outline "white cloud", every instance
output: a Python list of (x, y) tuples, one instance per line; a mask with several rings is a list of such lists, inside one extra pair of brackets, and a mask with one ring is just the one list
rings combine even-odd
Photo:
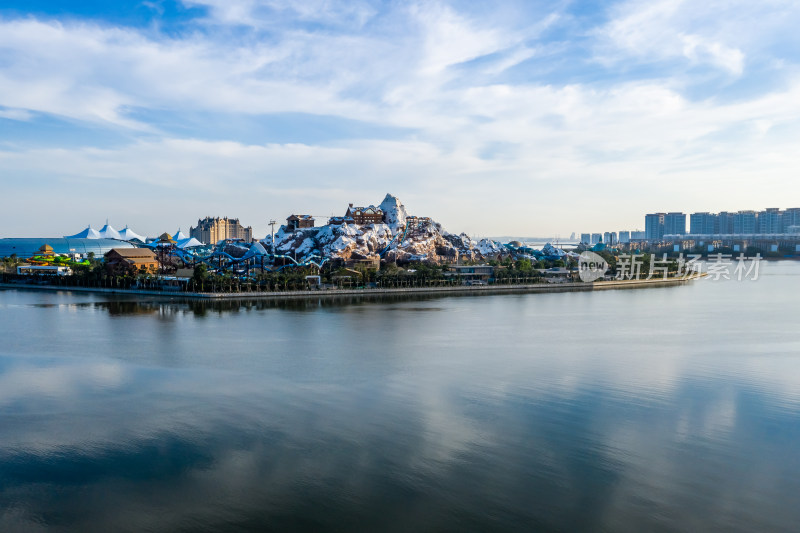
[(683, 43), (683, 55), (693, 63), (697, 63), (708, 62), (715, 65), (732, 74), (738, 76), (742, 74), (744, 67), (744, 55), (740, 50), (726, 46), (718, 42), (707, 42), (697, 35), (682, 35), (681, 39)]
[(746, 56), (739, 48), (724, 41), (737, 41), (741, 38), (729, 31), (730, 18), (720, 16), (721, 12), (710, 12), (706, 9), (698, 9), (695, 3), (678, 0), (665, 0), (645, 2), (636, 0), (624, 3), (616, 9), (614, 18), (604, 27), (599, 30), (600, 42), (605, 52), (601, 57), (607, 61), (618, 61), (632, 57), (647, 61), (660, 61), (678, 58), (686, 59), (691, 64), (709, 64), (736, 76), (742, 75)]
[[(539, 79), (540, 51), (566, 55), (568, 47), (539, 40), (544, 31), (569, 19), (554, 11), (523, 24), (507, 25), (439, 3), (391, 6), (379, 14), (367, 4), (353, 4), (353, 14), (347, 4), (321, 1), (313, 4), (195, 1), (211, 8), (200, 30), (171, 37), (131, 28), (27, 19), (1, 20), (0, 117), (34, 122), (40, 112), (98, 124), (108, 124), (132, 137), (131, 144), (110, 149), (28, 148), (23, 141), (0, 153), (4, 174), (70, 181), (77, 195), (97, 195), (97, 180), (135, 183), (164, 191), (193, 190), (194, 202), (228, 202), (232, 211), (242, 208), (219, 192), (219, 182), (277, 197), (310, 188), (314, 208), (329, 212), (322, 202), (323, 191), (332, 195), (327, 204), (346, 201), (350, 189), (367, 186), (365, 202), (393, 191), (406, 201), (420, 199), (419, 207), (456, 230), (506, 234), (511, 226), (549, 233), (581, 214), (562, 214), (553, 206), (542, 206), (532, 215), (523, 208), (532, 197), (557, 196), (589, 210), (596, 200), (624, 198), (626, 207), (604, 214), (610, 226), (635, 226), (643, 212), (665, 201), (682, 210), (693, 200), (677, 193), (680, 186), (692, 187), (697, 203), (725, 197), (731, 209), (754, 197), (734, 186), (719, 192), (721, 183), (745, 183), (758, 173), (776, 185), (797, 171), (792, 148), (800, 135), (796, 57), (767, 54), (769, 38), (743, 22), (755, 9), (736, 2), (740, 13), (717, 2), (700, 8), (681, 2), (627, 2), (614, 9), (611, 22), (586, 35), (588, 49), (602, 52), (608, 71), (597, 78)], [(332, 139), (323, 145), (250, 143), (216, 134), (210, 124), (180, 139), (176, 133), (163, 133), (145, 118), (162, 110), (226, 116), (295, 112), (340, 117), (385, 127), (402, 127), (409, 133), (392, 141)], [(707, 73), (689, 74), (685, 66), (703, 66), (748, 83), (754, 56), (782, 76), (774, 85), (764, 84), (734, 99), (690, 94), (686, 87), (707, 80)], [(771, 35), (785, 35), (798, 10), (775, 2), (760, 19)], [(465, 212), (488, 201), (516, 206), (520, 215), (479, 220)], [(640, 62), (661, 62), (658, 76), (640, 77), (618, 73)], [(312, 31), (297, 21), (313, 21), (322, 26), (339, 24), (334, 31)], [(425, 200), (425, 195), (453, 195), (452, 205)], [(581, 56), (554, 55), (554, 62), (578, 62)], [(3, 205), (3, 216), (12, 217), (13, 206)]]
[(0, 109), (0, 118), (19, 121), (28, 121), (32, 118), (32, 114), (28, 111), (23, 109)]
[(440, 4), (419, 4), (411, 11), (423, 29), (424, 49), (425, 54), (421, 66), (422, 74), (436, 74), (450, 66), (474, 59), (503, 49), (514, 43), (514, 37), (494, 29), (487, 29), (476, 27), (449, 8)]
[[(0, 23), (0, 47), (14, 52), (8, 54), (10, 64), (0, 71), (0, 100), (5, 106), (30, 109), (95, 122), (104, 122), (135, 128), (144, 126), (125, 117), (122, 111), (129, 107), (187, 109), (253, 113), (297, 111), (356, 116), (364, 114), (364, 105), (336, 96), (337, 81), (326, 77), (324, 82), (305, 78), (321, 77), (320, 69), (325, 68), (332, 73), (348, 51), (364, 44), (357, 39), (332, 38), (331, 49), (326, 52), (324, 43), (317, 43), (308, 35), (296, 34), (293, 41), (276, 45), (258, 44), (254, 46), (219, 46), (214, 42), (195, 37), (185, 40), (154, 41), (132, 30), (110, 29), (87, 25), (66, 25), (26, 20)], [(350, 61), (364, 59), (357, 52)]]
[[(692, 102), (669, 88), (656, 84), (632, 83), (603, 91), (576, 85), (563, 88), (501, 85), (457, 91), (439, 97), (451, 100), (436, 112), (438, 100), (425, 103), (436, 121), (425, 126), (420, 109), (406, 119), (425, 128), (414, 138), (390, 141), (356, 140), (321, 146), (298, 144), (249, 145), (237, 142), (182, 139), (152, 140), (112, 149), (42, 149), (0, 153), (0, 161), (7, 172), (83, 184), (58, 199), (79, 201), (89, 189), (102, 207), (95, 218), (104, 219), (111, 204), (114, 211), (125, 208), (115, 191), (126, 190), (127, 201), (164, 201), (165, 212), (176, 218), (166, 226), (184, 225), (203, 213), (232, 213), (253, 224), (258, 234), (266, 233), (266, 212), (281, 216), (288, 200), (294, 208), (325, 215), (335, 213), (356, 195), (366, 202), (378, 202), (387, 191), (397, 194), (414, 211), (440, 219), (449, 230), (484, 234), (509, 234), (509, 228), (547, 228), (546, 233), (558, 231), (552, 218), (561, 216), (561, 202), (550, 202), (547, 197), (564, 199), (574, 210), (569, 219), (588, 218), (580, 224), (593, 223), (597, 202), (621, 202), (613, 213), (620, 228), (634, 225), (644, 211), (666, 203), (686, 206), (686, 190), (698, 205), (713, 196), (725, 195), (733, 208), (772, 204), (771, 191), (788, 188), (798, 169), (792, 148), (800, 139), (800, 79), (790, 89), (750, 101), (722, 105), (713, 101)], [(498, 142), (507, 143), (510, 156), (484, 160), (480, 155), (487, 145)], [(71, 222), (67, 213), (61, 221), (81, 228), (87, 216), (83, 212)], [(507, 215), (499, 218), (484, 205), (502, 205)], [(164, 228), (137, 226), (137, 230), (155, 234)], [(186, 200), (179, 207), (168, 200), (178, 195)], [(5, 216), (24, 216), (9, 205)], [(488, 117), (485, 121), (468, 119), (474, 115)], [(745, 186), (759, 181), (758, 190)], [(240, 193), (247, 190), (248, 203)]]

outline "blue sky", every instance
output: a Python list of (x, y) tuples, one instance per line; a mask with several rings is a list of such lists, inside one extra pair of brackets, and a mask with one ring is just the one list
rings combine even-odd
[(63, 2), (13, 0), (0, 9), (0, 236), (61, 235), (109, 222), (152, 235), (190, 226), (203, 216), (235, 216), (264, 236), (269, 218), (282, 219), (292, 213), (340, 214), (348, 203), (379, 203), (387, 192), (397, 195), (414, 214), (435, 217), (450, 231), (477, 235), (562, 235), (643, 227), (643, 213), (659, 210), (710, 211), (800, 206), (800, 186), (795, 179), (800, 165), (800, 77), (798, 71), (800, 4), (793, 1), (685, 1), (549, 2), (258, 0), (101, 1)]

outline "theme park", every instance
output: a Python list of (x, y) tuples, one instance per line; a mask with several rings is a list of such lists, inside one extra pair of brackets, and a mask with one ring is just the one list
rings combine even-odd
[(73, 235), (55, 238), (0, 239), (0, 254), (3, 258), (3, 284), (133, 291), (167, 291), (194, 294), (255, 293), (355, 289), (419, 289), (439, 287), (477, 288), (491, 285), (560, 284), (576, 282), (580, 253), (589, 249), (603, 257), (609, 272), (598, 281), (613, 279), (617, 250), (606, 249), (604, 244), (557, 247), (549, 242), (537, 249), (518, 241), (475, 240), (467, 235), (450, 233), (430, 217), (411, 214), (397, 198), (388, 193), (380, 205), (358, 206), (349, 203), (342, 216), (329, 217), (326, 224), (318, 226), (313, 215), (291, 214), (275, 232), (275, 221), (270, 221), (273, 231), (261, 240), (252, 237), (252, 227), (243, 227), (236, 218), (204, 218), (190, 228), (188, 235), (179, 229), (173, 233), (165, 232), (156, 237), (143, 237), (127, 226), (120, 232), (107, 223), (98, 231), (90, 226)]

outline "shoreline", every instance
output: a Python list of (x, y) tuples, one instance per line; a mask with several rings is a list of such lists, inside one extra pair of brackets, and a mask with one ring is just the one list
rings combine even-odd
[(194, 292), (167, 291), (89, 287), (69, 287), (50, 285), (33, 285), (10, 283), (0, 283), (0, 289), (40, 290), (62, 292), (83, 292), (116, 295), (129, 295), (152, 296), (175, 299), (214, 300), (258, 299), (273, 300), (283, 300), (311, 298), (330, 298), (342, 296), (421, 295), (427, 294), (476, 295), (536, 293), (571, 292), (582, 292), (602, 290), (623, 290), (679, 286), (688, 283), (694, 279), (680, 278), (667, 279), (601, 281), (588, 283), (580, 282), (472, 286), (348, 289), (310, 290), (275, 292), (198, 293)]

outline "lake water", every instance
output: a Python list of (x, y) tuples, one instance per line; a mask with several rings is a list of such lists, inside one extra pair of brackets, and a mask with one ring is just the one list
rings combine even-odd
[(203, 303), (0, 289), (0, 531), (634, 531), (797, 531), (800, 523), (800, 262), (762, 263), (758, 281), (697, 281), (683, 287), (577, 293), (343, 301)]

